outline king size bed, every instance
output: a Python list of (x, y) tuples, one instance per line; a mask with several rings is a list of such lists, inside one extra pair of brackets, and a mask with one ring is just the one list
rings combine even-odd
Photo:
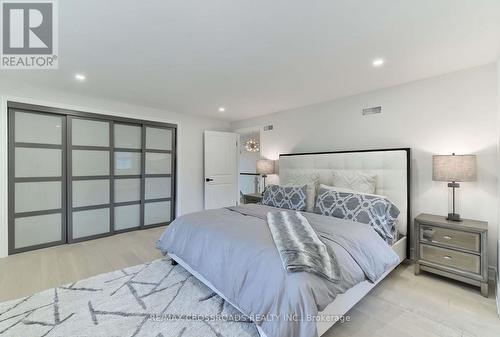
[[(325, 245), (332, 267), (330, 280), (314, 272), (287, 270), (280, 247), (270, 222), (270, 214), (292, 214), (294, 197), (285, 197), (288, 203), (285, 211), (274, 204), (264, 201), (265, 205), (244, 205), (189, 214), (176, 219), (166, 230), (158, 242), (157, 247), (254, 322), (261, 336), (272, 337), (314, 337), (322, 335), (409, 255), (409, 238), (410, 148), (332, 152), (280, 155), (280, 184), (288, 186), (301, 186), (305, 198), (311, 198), (298, 214)], [(390, 229), (373, 224), (366, 214), (383, 216), (390, 210), (394, 216)], [(376, 195), (337, 187), (342, 184), (351, 184), (361, 189), (371, 184)], [(300, 246), (301, 236), (292, 236)], [(272, 197), (270, 188), (265, 195), (268, 199)], [(373, 212), (369, 207), (378, 207)]]

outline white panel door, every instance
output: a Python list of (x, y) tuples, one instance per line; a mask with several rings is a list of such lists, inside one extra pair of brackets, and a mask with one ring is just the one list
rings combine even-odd
[(209, 131), (205, 131), (204, 138), (204, 160), (205, 182), (205, 209), (211, 209), (237, 205), (239, 199), (238, 194), (238, 149), (239, 135), (234, 133)]

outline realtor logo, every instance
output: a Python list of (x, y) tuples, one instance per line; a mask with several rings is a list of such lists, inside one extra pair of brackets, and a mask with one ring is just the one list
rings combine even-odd
[(58, 43), (57, 6), (56, 0), (33, 0), (29, 1), (11, 0), (1, 0), (1, 14), (2, 24), (1, 69), (58, 69)]

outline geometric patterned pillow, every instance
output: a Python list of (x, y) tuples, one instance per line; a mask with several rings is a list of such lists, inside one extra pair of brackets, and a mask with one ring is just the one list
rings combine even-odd
[(378, 196), (362, 194), (341, 192), (320, 187), (314, 211), (316, 213), (343, 219), (347, 219), (362, 223), (369, 224), (384, 240), (390, 244), (394, 241), (397, 232), (396, 227), (396, 221), (400, 212), (398, 208), (386, 198), (382, 198)]
[(306, 185), (302, 186), (290, 186), (268, 185), (264, 191), (262, 200), (262, 204), (275, 207), (300, 211), (304, 211), (306, 208)]

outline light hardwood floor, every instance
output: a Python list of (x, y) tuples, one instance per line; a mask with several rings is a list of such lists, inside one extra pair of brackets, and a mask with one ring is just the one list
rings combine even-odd
[[(413, 275), (413, 265), (407, 264), (399, 267), (348, 313), (349, 321), (336, 325), (325, 334), (326, 337), (433, 337), (437, 336), (450, 337), (500, 337), (500, 320), (497, 313), (493, 294), (487, 299), (481, 296), (476, 288), (424, 273), (419, 276)], [(111, 237), (69, 245), (60, 246), (11, 256), (0, 260), (0, 301), (18, 298), (49, 288), (79, 280), (95, 275), (154, 260), (162, 256), (154, 247), (163, 227), (148, 230), (132, 232)]]
[(135, 231), (90, 241), (67, 245), (63, 245), (29, 252), (12, 255), (6, 258), (0, 259), (0, 302), (23, 297), (42, 290), (73, 282), (99, 274), (151, 261), (162, 257), (161, 253), (155, 248), (156, 242), (164, 229), (163, 226), (146, 230)]

